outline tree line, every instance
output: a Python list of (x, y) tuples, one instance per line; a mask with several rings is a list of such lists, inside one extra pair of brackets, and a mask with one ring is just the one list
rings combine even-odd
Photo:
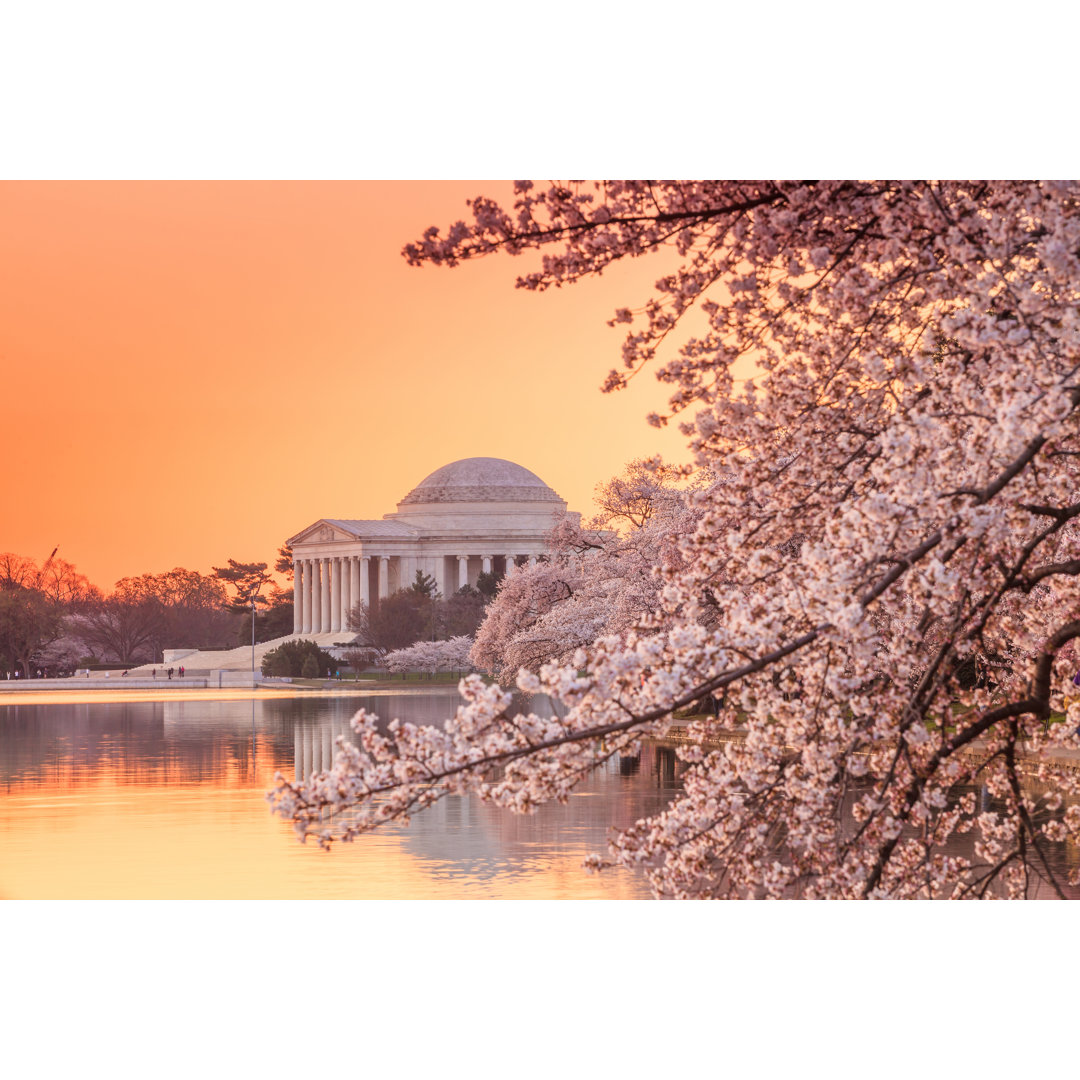
[[(256, 639), (261, 642), (293, 631), (293, 593), (275, 582), (265, 562), (242, 563), (232, 559), (209, 575), (180, 567), (164, 572), (120, 578), (107, 593), (91, 583), (71, 562), (58, 557), (55, 549), (43, 563), (16, 553), (0, 553), (0, 672), (29, 676), (69, 674), (78, 667), (98, 665), (130, 666), (161, 661), (163, 648), (228, 648), (250, 640), (252, 604), (255, 609)], [(288, 579), (292, 577), (291, 551), (284, 545), (279, 551), (273, 570)]]

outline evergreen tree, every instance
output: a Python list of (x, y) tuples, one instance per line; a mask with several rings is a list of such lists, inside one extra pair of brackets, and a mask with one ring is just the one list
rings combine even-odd
[[(311, 640), (302, 639), (285, 642), (277, 648), (270, 651), (264, 656), (261, 667), (262, 673), (268, 676), (303, 677), (316, 678), (337, 664), (335, 658)], [(309, 661), (315, 674), (308, 675)]]

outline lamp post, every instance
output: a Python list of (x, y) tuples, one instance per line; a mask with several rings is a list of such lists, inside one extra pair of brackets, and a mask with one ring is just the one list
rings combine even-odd
[(252, 684), (254, 688), (255, 682), (255, 647), (256, 625), (256, 605), (262, 586), (266, 581), (261, 579), (250, 596), (252, 619), (251, 660)]

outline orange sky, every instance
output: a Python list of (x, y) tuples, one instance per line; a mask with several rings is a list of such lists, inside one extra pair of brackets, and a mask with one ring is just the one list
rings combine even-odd
[(5, 475), (0, 514), (0, 548), (43, 560), (54, 547), (104, 589), (123, 576), (183, 566), (205, 572), (228, 559), (270, 561), (282, 541), (321, 517), (380, 517), (425, 476), (447, 462), (470, 456), (506, 457), (536, 472), (578, 511), (592, 512), (592, 489), (632, 458), (657, 452), (685, 461), (685, 441), (674, 426), (661, 433), (643, 419), (666, 402), (667, 391), (647, 373), (620, 394), (602, 395), (598, 388), (609, 368), (619, 365), (623, 328), (605, 326), (614, 307), (641, 304), (662, 268), (652, 259), (616, 267), (597, 280), (540, 295), (513, 288), (514, 278), (537, 264), (538, 254), (480, 260), (454, 269), (408, 267), (399, 251), (432, 223), (444, 228), (465, 214), (468, 196), (510, 193), (506, 182), (106, 182), (0, 182), (0, 369)]

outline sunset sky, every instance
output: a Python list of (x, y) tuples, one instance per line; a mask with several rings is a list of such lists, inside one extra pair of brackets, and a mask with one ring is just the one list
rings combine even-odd
[(659, 432), (645, 423), (646, 413), (664, 406), (666, 390), (647, 372), (622, 393), (603, 396), (598, 388), (609, 368), (618, 366), (624, 329), (605, 325), (615, 307), (642, 303), (662, 266), (652, 259), (615, 267), (601, 279), (542, 294), (513, 289), (515, 277), (538, 264), (537, 254), (487, 259), (455, 268), (409, 268), (399, 252), (432, 223), (444, 228), (466, 214), (465, 199), (481, 193), (508, 196), (510, 183), (441, 181), (223, 182), (60, 181), (0, 183), (0, 362), (7, 472), (0, 516), (0, 548), (43, 560), (53, 548), (106, 590), (121, 576), (186, 567), (206, 572), (228, 559), (272, 561), (281, 542), (321, 517), (379, 518), (432, 470), (466, 456), (508, 458), (534, 471), (576, 510), (591, 513), (593, 488), (632, 458), (655, 453), (685, 461), (685, 440), (674, 427)]

